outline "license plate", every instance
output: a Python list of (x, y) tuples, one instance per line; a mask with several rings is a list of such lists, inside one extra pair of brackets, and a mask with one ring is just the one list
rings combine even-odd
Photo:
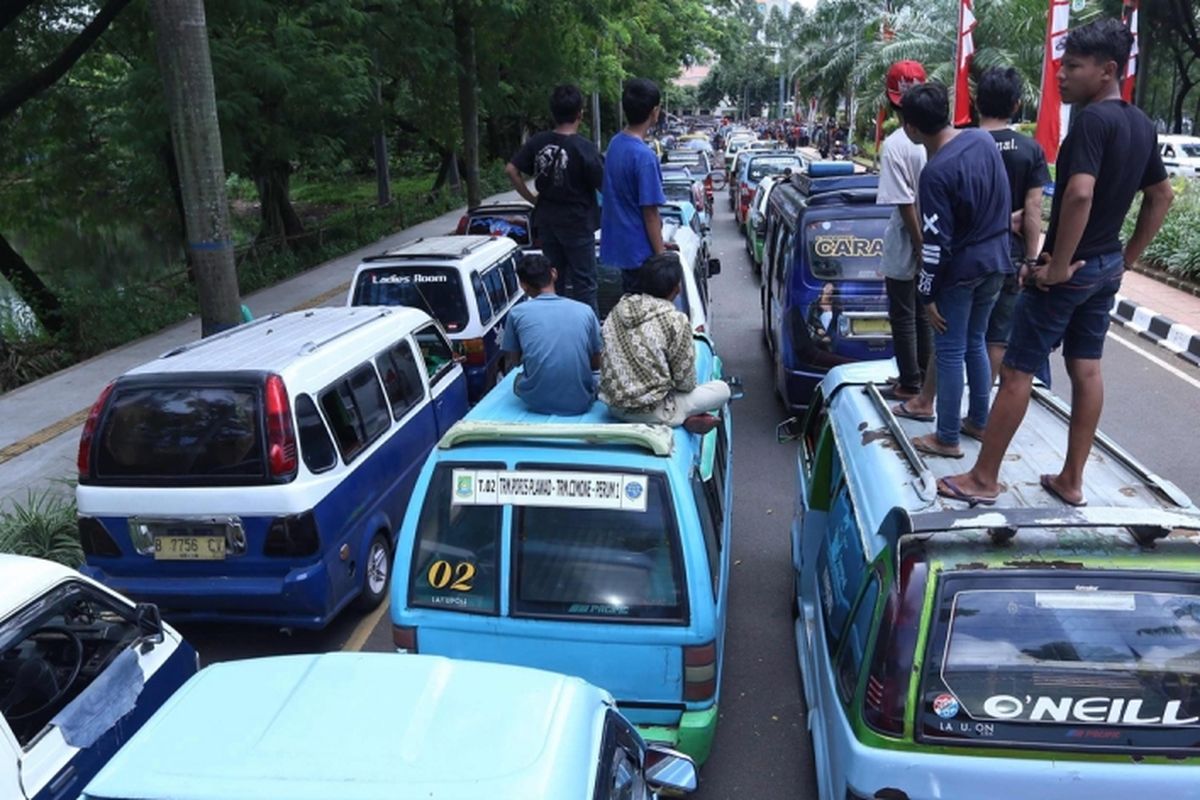
[(851, 318), (851, 333), (858, 336), (871, 335), (879, 335), (886, 336), (891, 334), (890, 322), (887, 318), (881, 317), (876, 318), (872, 317), (865, 318)]
[(224, 536), (185, 536), (170, 535), (154, 537), (154, 556), (156, 560), (223, 560), (226, 556), (226, 541)]

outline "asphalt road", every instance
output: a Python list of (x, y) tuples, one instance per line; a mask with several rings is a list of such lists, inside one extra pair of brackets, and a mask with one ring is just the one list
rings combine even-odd
[[(723, 192), (719, 192), (713, 230), (713, 254), (722, 260), (723, 273), (713, 280), (713, 334), (729, 374), (741, 376), (747, 396), (735, 405), (733, 558), (731, 600), (721, 712), (713, 754), (703, 770), (697, 800), (725, 800), (729, 798), (815, 798), (810, 747), (796, 661), (790, 609), (791, 577), (788, 530), (794, 502), (794, 447), (776, 444), (774, 428), (784, 415), (771, 388), (769, 366), (761, 340), (757, 276), (751, 270), (742, 239), (736, 229)], [(1200, 403), (1200, 372), (1163, 350), (1115, 328), (1105, 354), (1107, 399), (1102, 428), (1155, 471), (1179, 485), (1194, 498), (1200, 498), (1200, 449), (1196, 433)], [(180, 630), (199, 647), (206, 662), (271, 654), (334, 650), (348, 647), (383, 651), (391, 648), (387, 614), (375, 621), (350, 611), (323, 632), (281, 632), (270, 629), (185, 625)], [(1066, 398), (1070, 388), (1060, 359), (1055, 359), (1055, 388)]]

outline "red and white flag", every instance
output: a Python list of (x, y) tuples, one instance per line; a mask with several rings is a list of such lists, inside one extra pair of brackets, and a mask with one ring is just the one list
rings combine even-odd
[(1041, 145), (1049, 164), (1056, 161), (1060, 144), (1067, 131), (1069, 116), (1069, 107), (1062, 105), (1057, 76), (1060, 67), (1069, 25), (1070, 0), (1050, 0), (1044, 56), (1041, 99), (1037, 120), (1036, 139)]
[(977, 24), (972, 7), (972, 0), (960, 0), (959, 28), (956, 57), (955, 94), (954, 105), (953, 124), (960, 127), (971, 125), (971, 108), (969, 82), (969, 71), (974, 52), (973, 32)]
[(1139, 19), (1139, 0), (1126, 0), (1123, 17), (1125, 23), (1133, 35), (1133, 43), (1122, 87), (1122, 97), (1127, 102), (1132, 102), (1135, 88), (1139, 49), (1138, 23)]

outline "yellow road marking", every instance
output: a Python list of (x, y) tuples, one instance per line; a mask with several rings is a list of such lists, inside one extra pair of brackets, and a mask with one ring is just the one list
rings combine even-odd
[(347, 640), (343, 651), (361, 651), (373, 631), (389, 607), (390, 598), (386, 598), (376, 609), (361, 620)]

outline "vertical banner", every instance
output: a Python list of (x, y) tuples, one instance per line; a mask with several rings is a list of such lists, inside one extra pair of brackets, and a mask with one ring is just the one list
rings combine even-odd
[(1138, 24), (1139, 20), (1139, 0), (1126, 0), (1123, 12), (1123, 19), (1133, 36), (1133, 43), (1122, 87), (1122, 97), (1127, 102), (1133, 102), (1134, 91), (1138, 66), (1139, 44)]
[(1037, 119), (1036, 139), (1043, 149), (1049, 164), (1056, 161), (1060, 144), (1066, 133), (1068, 108), (1063, 107), (1056, 77), (1059, 70), (1069, 23), (1070, 0), (1050, 0), (1044, 56), (1041, 99)]
[(972, 121), (969, 82), (969, 71), (974, 51), (973, 32), (977, 24), (972, 7), (972, 0), (960, 0), (960, 9), (956, 58), (953, 124), (957, 127), (969, 126)]

